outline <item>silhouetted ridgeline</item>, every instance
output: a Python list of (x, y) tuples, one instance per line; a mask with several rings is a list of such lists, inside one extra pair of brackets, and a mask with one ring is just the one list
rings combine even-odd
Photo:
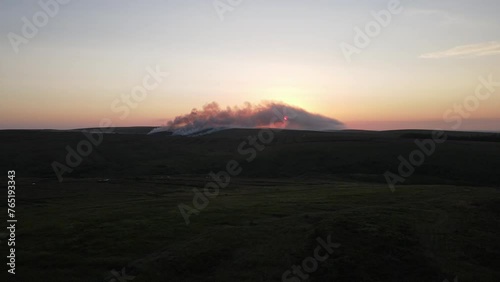
[[(465, 141), (491, 142), (500, 142), (500, 133), (461, 133), (457, 134), (448, 132), (447, 137), (448, 135), (448, 140)], [(401, 138), (422, 139), (432, 139), (432, 133), (406, 133), (401, 135)]]

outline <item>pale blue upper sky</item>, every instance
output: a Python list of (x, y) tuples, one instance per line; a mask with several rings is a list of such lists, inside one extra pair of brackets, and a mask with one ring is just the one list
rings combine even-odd
[[(282, 0), (244, 0), (220, 20), (211, 0), (157, 0), (143, 1), (121, 0), (74, 0), (60, 7), (59, 12), (26, 44), (20, 45), (18, 55), (14, 52), (7, 35), (10, 31), (21, 35), (22, 17), (31, 18), (40, 8), (38, 1), (14, 0), (0, 0), (0, 128), (66, 128), (97, 125), (101, 117), (113, 116), (109, 104), (122, 93), (128, 92), (141, 81), (147, 66), (158, 65), (172, 75), (133, 111), (128, 119), (116, 121), (120, 125), (154, 125), (214, 100), (225, 106), (270, 99), (279, 100), (341, 120), (356, 127), (363, 127), (363, 122), (372, 123), (391, 121), (412, 122), (441, 120), (444, 111), (474, 92), (479, 77), (492, 74), (500, 80), (499, 58), (500, 26), (500, 0), (468, 1), (464, 0), (422, 1), (402, 0), (403, 13), (393, 16), (392, 22), (349, 64), (339, 47), (342, 42), (353, 43), (354, 26), (362, 27), (373, 19), (370, 12), (387, 8), (388, 0), (330, 1)], [(473, 114), (472, 119), (500, 119), (500, 97), (499, 93)], [(471, 44), (479, 48), (489, 42), (494, 45), (492, 54), (457, 56), (453, 48), (469, 50)], [(369, 127), (384, 129), (383, 122)], [(404, 127), (404, 123), (398, 123), (397, 127)]]

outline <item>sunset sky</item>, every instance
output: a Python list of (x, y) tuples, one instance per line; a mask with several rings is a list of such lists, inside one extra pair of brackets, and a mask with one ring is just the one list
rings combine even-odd
[[(443, 121), (444, 113), (475, 93), (480, 77), (492, 76), (494, 81), (500, 81), (500, 2), (496, 0), (427, 0), (417, 1), (401, 0), (402, 13), (392, 15), (392, 21), (358, 54), (354, 54), (350, 63), (345, 57), (340, 47), (343, 42), (354, 45), (355, 26), (362, 28), (374, 18), (371, 12), (387, 9), (389, 0), (332, 1), (280, 0), (244, 0), (220, 16), (212, 0), (167, 0), (133, 1), (74, 0), (59, 6), (59, 11), (25, 44), (19, 45), (19, 53), (15, 52), (8, 34), (13, 33), (22, 36), (23, 16), (31, 21), (34, 14), (42, 10), (37, 1), (0, 0), (0, 128), (65, 128), (98, 127), (100, 119), (109, 118), (118, 126), (146, 125), (157, 126), (177, 116), (214, 101), (225, 107), (269, 100), (280, 101), (342, 121), (349, 128), (370, 129), (437, 128), (450, 129), (450, 124)], [(113, 101), (142, 83), (147, 68), (156, 66), (169, 73), (168, 77), (156, 88), (124, 119), (110, 109)], [(474, 110), (458, 130), (500, 130), (500, 85), (498, 90)]]

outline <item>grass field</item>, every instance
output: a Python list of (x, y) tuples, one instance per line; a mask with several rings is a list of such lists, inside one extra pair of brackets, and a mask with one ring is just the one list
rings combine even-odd
[(19, 276), (25, 281), (98, 281), (109, 276), (109, 271), (127, 266), (128, 271), (136, 276), (135, 281), (279, 281), (283, 272), (312, 254), (316, 237), (327, 238), (328, 234), (342, 246), (311, 275), (311, 281), (442, 281), (446, 278), (460, 277), (460, 281), (499, 281), (500, 275), (499, 231), (500, 195), (498, 189), (449, 186), (405, 186), (392, 193), (383, 185), (322, 180), (310, 181), (298, 180), (240, 179), (223, 191), (198, 215), (192, 215), (190, 226), (186, 225), (177, 207), (182, 202), (190, 204), (192, 196), (191, 187), (202, 187), (204, 178), (181, 177), (172, 179), (151, 179), (139, 182), (127, 180), (99, 184), (89, 180), (71, 180), (63, 185), (56, 182), (41, 182), (31, 186), (31, 180), (19, 183), (19, 250)]
[[(391, 193), (381, 173), (397, 166), (397, 154), (409, 154), (413, 147), (412, 139), (400, 138), (400, 133), (349, 132), (337, 133), (302, 133), (284, 132), (251, 163), (246, 163), (234, 151), (248, 132), (230, 138), (225, 131), (211, 136), (192, 138), (170, 136), (110, 135), (82, 165), (60, 183), (50, 173), (50, 162), (64, 156), (64, 144), (78, 141), (81, 135), (74, 132), (25, 132), (24, 138), (15, 141), (16, 132), (1, 132), (3, 169), (17, 169), (17, 281), (113, 281), (112, 270), (127, 272), (129, 281), (282, 281), (283, 273), (313, 254), (320, 238), (340, 244), (327, 259), (309, 274), (308, 281), (454, 281), (500, 281), (500, 190), (498, 184), (499, 143), (452, 140), (444, 144), (409, 181)], [(208, 181), (207, 174), (221, 167), (231, 158), (242, 161), (242, 176), (232, 178), (229, 186), (221, 190), (198, 215), (191, 215), (190, 224), (186, 225), (177, 205), (182, 203), (192, 206), (193, 188), (202, 189)], [(103, 177), (110, 178), (108, 182), (98, 181)]]

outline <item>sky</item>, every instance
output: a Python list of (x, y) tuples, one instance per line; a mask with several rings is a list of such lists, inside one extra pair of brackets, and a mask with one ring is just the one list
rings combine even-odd
[[(155, 0), (145, 1), (119, 0), (45, 0), (37, 1), (15, 0), (0, 0), (0, 129), (54, 128), (59, 129), (98, 127), (102, 118), (110, 118), (115, 126), (159, 126), (176, 117), (214, 101), (225, 107), (265, 101), (279, 101), (339, 120), (348, 128), (372, 130), (434, 128), (461, 130), (500, 131), (500, 2), (496, 0), (425, 0), (417, 1), (401, 0), (398, 8), (389, 0), (274, 0)], [(169, 74), (153, 86), (138, 103), (128, 104), (127, 115), (115, 109), (124, 103), (121, 99), (142, 85), (153, 68)], [(45, 22), (42, 13), (47, 13), (39, 3), (52, 3), (52, 11)], [(356, 39), (358, 27), (368, 40), (368, 44), (360, 44)], [(26, 34), (26, 21), (35, 26), (36, 32)], [(383, 15), (388, 15), (385, 20), (377, 22), (374, 14)], [(483, 96), (479, 99), (475, 91), (482, 86)], [(480, 81), (491, 80), (489, 89)], [(370, 35), (366, 35), (366, 26), (372, 27)]]

